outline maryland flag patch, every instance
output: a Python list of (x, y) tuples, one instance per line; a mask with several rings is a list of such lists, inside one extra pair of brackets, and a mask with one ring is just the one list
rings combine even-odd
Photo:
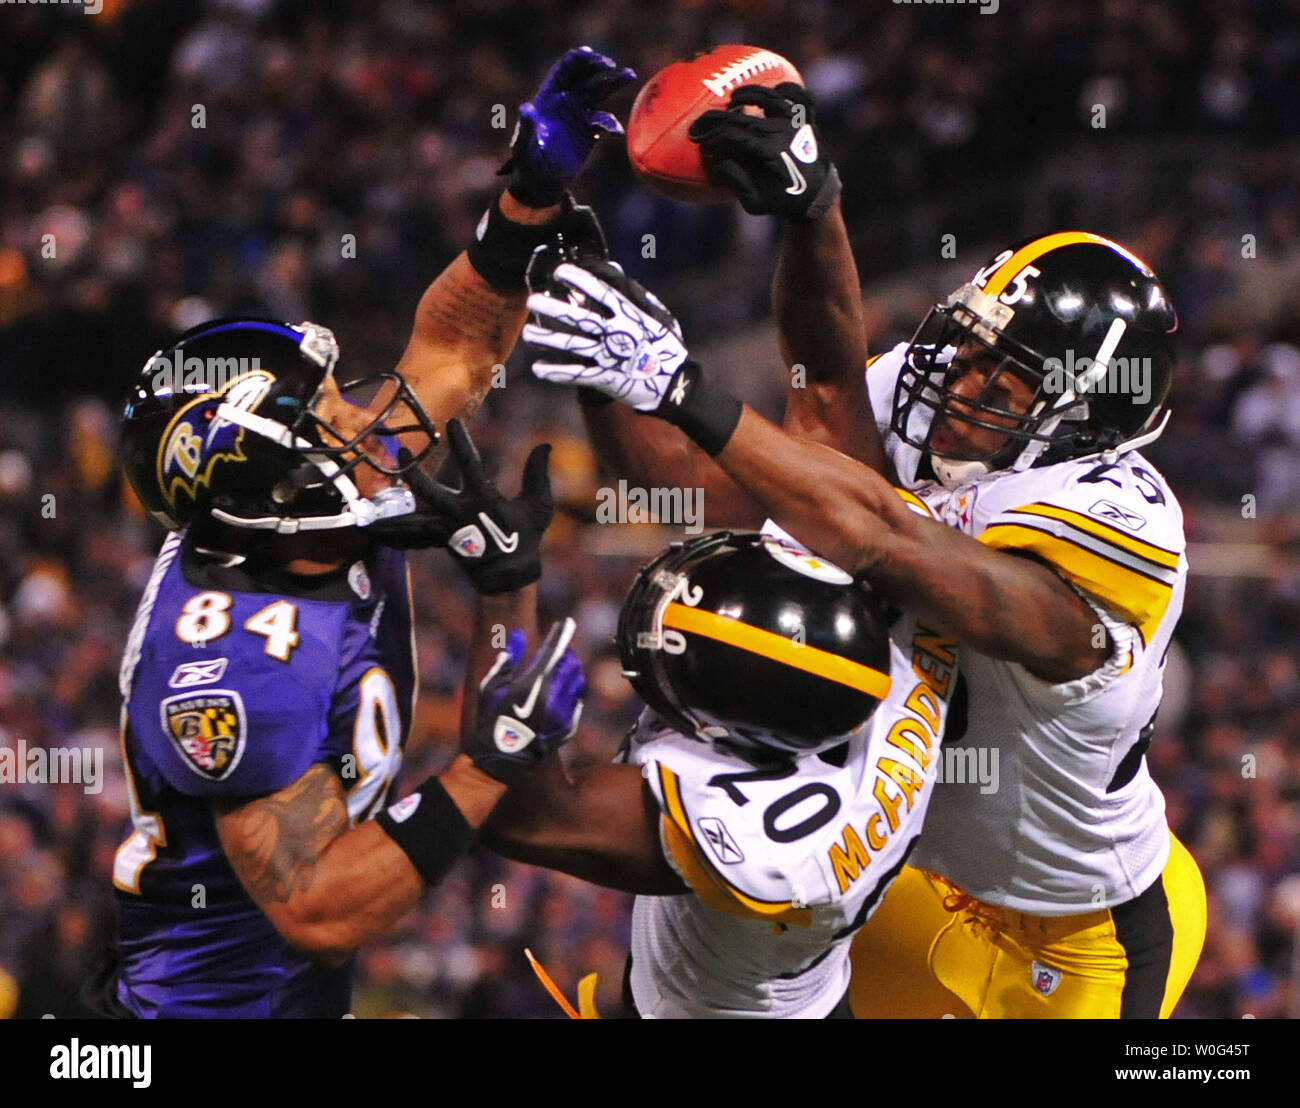
[(228, 777), (236, 767), (243, 753), (247, 729), (243, 704), (239, 694), (232, 690), (213, 690), (200, 694), (185, 694), (167, 698), (161, 702), (161, 722), (163, 728), (189, 768), (207, 780), (219, 781)]

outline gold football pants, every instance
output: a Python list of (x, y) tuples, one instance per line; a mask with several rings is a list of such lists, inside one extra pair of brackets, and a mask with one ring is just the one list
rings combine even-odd
[(1070, 916), (1039, 916), (984, 904), (936, 876), (906, 866), (852, 944), (851, 1001), (857, 1018), (940, 1018), (944, 1016), (991, 1018), (1167, 1018), (1182, 994), (1200, 955), (1206, 931), (1206, 897), (1200, 871), (1186, 848), (1171, 834), (1171, 855), (1159, 879), (1138, 898), (1116, 907)]

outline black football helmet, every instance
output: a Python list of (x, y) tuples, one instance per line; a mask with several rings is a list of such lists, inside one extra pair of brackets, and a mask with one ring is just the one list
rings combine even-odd
[[(895, 394), (891, 430), (928, 457), (942, 481), (948, 471), (967, 479), (995, 470), (1021, 470), (1074, 458), (1102, 455), (1108, 460), (1152, 441), (1163, 431), (1174, 360), (1173, 337), (1178, 318), (1166, 292), (1146, 263), (1117, 243), (1088, 232), (1062, 232), (1031, 240), (998, 254), (967, 283), (930, 311), (909, 344)], [(933, 453), (930, 437), (944, 419), (1001, 432), (1010, 440), (991, 452)], [(963, 398), (952, 393), (971, 349), (996, 355), (996, 365), (977, 396)], [(1035, 390), (1025, 412), (1012, 411), (994, 399), (1002, 373), (1013, 373)]]
[[(399, 478), (427, 455), (439, 440), (434, 425), (406, 381), (396, 372), (377, 373), (351, 382), (335, 377), (339, 349), (331, 331), (308, 321), (295, 326), (264, 319), (220, 319), (193, 328), (147, 361), (126, 402), (120, 453), (126, 475), (145, 507), (172, 531), (197, 522), (282, 534), (363, 526), (382, 518), (415, 510), (414, 498)], [(314, 411), (327, 381), (333, 378), (343, 398), (375, 413), (360, 433), (344, 433)], [(361, 464), (400, 480), (371, 499), (362, 497), (352, 476)]]
[(838, 744), (868, 720), (890, 688), (890, 648), (887, 623), (879, 603), (867, 586), (799, 547), (756, 533), (722, 532), (675, 544), (640, 571), (621, 610), (617, 639), (625, 675), (648, 706), (682, 733), (735, 748), (747, 756), (766, 758), (822, 752)]

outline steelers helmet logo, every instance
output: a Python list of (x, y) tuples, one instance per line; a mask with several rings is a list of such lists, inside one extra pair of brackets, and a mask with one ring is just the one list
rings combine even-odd
[(184, 694), (167, 698), (161, 702), (161, 724), (174, 748), (188, 768), (206, 780), (219, 781), (229, 777), (238, 764), (244, 749), (247, 728), (243, 704), (239, 694), (232, 690), (213, 690), (200, 695)]
[(803, 575), (828, 584), (841, 585), (850, 585), (854, 582), (851, 575), (839, 567), (814, 554), (806, 548), (787, 540), (766, 536), (763, 541), (764, 549), (780, 564)]

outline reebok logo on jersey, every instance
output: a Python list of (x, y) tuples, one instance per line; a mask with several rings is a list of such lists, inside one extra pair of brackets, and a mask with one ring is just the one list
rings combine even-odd
[(229, 658), (217, 658), (208, 660), (185, 662), (178, 665), (168, 680), (168, 687), (179, 689), (188, 688), (211, 683), (220, 680), (228, 667)]
[(1061, 971), (1034, 960), (1031, 964), (1031, 981), (1036, 991), (1044, 997), (1049, 996), (1054, 992), (1061, 982), (1063, 975)]
[(1142, 528), (1146, 522), (1145, 518), (1138, 514), (1107, 500), (1102, 499), (1089, 508), (1089, 514), (1132, 531), (1136, 531)]
[(702, 817), (698, 822), (701, 837), (715, 857), (724, 865), (733, 865), (744, 861), (744, 855), (720, 819), (713, 817)]

